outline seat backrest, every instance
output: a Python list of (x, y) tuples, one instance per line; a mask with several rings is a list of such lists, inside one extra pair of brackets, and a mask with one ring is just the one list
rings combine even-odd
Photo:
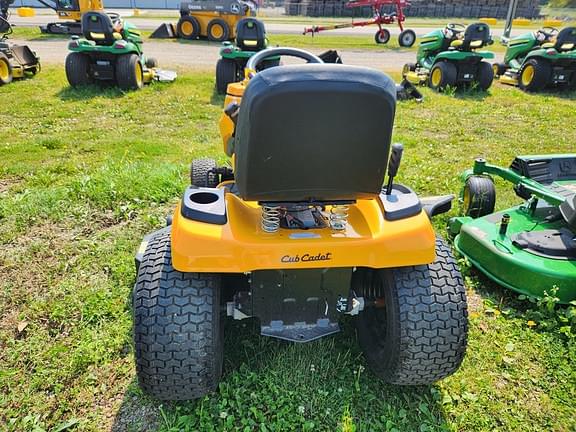
[(489, 44), (491, 41), (490, 29), (488, 25), (483, 23), (473, 23), (468, 26), (465, 31), (464, 36), (463, 42), (460, 48), (462, 50), (467, 50), (480, 48), (484, 46)]
[(558, 51), (568, 51), (572, 50), (576, 48), (576, 27), (566, 27), (560, 31), (556, 37), (556, 41), (554, 47)]
[(259, 73), (250, 81), (241, 102), (234, 142), (235, 178), (239, 194), (244, 200), (264, 202), (331, 202), (378, 196), (381, 190), (385, 174), (396, 107), (396, 85), (388, 76), (376, 70), (345, 65), (323, 64), (310, 64), (270, 68)]
[(237, 23), (236, 34), (236, 43), (239, 48), (245, 51), (260, 51), (266, 47), (266, 36), (264, 24), (260, 21), (254, 18), (244, 18)]
[(82, 15), (82, 32), (84, 37), (89, 40), (92, 40), (100, 45), (111, 45), (116, 39), (114, 36), (114, 27), (111, 19), (107, 14), (100, 12), (88, 12)]

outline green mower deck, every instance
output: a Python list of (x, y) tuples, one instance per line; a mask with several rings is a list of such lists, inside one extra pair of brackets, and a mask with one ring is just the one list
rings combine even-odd
[[(518, 156), (508, 170), (487, 164), (482, 160), (477, 160), (473, 169), (462, 174), (465, 185), (461, 194), (465, 216), (450, 219), (449, 230), (454, 237), (454, 245), (459, 252), (468, 258), (473, 265), (498, 284), (522, 294), (533, 297), (540, 297), (558, 287), (556, 295), (562, 304), (576, 300), (576, 155), (549, 155), (545, 156)], [(525, 200), (524, 204), (494, 213), (495, 191), (490, 175), (495, 175), (513, 183), (516, 194)]]

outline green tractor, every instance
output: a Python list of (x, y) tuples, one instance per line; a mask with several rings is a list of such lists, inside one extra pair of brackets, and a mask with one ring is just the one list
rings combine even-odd
[(413, 84), (426, 84), (434, 90), (441, 91), (449, 87), (465, 87), (475, 84), (482, 90), (487, 90), (493, 82), (493, 72), (491, 64), (484, 60), (494, 58), (493, 52), (477, 50), (493, 43), (489, 26), (483, 23), (477, 23), (471, 24), (467, 27), (461, 24), (450, 23), (443, 29), (436, 30), (425, 35), (421, 38), (417, 54), (417, 62), (404, 65), (402, 77)]
[(517, 86), (526, 91), (535, 92), (550, 86), (562, 86), (576, 89), (576, 27), (567, 27), (559, 31), (555, 28), (549, 27), (544, 27), (536, 31), (527, 33), (513, 38), (506, 41), (507, 47), (503, 63), (497, 63), (493, 64), (494, 74), (502, 83)]
[[(450, 219), (449, 232), (454, 238), (454, 245), (475, 267), (497, 283), (516, 292), (533, 297), (543, 297), (546, 290), (550, 295), (553, 289), (557, 289), (555, 295), (562, 304), (576, 300), (576, 154), (518, 156), (508, 169), (488, 164), (484, 159), (477, 159), (472, 170), (464, 171), (462, 178), (464, 186), (460, 196), (462, 204), (463, 216)], [(525, 201), (521, 205), (495, 212), (496, 193), (492, 176), (496, 176), (513, 184), (516, 195)]]
[[(268, 44), (264, 24), (260, 21), (254, 18), (244, 18), (238, 22), (236, 29), (236, 46), (228, 41), (224, 42), (220, 50), (220, 58), (216, 65), (216, 89), (219, 94), (225, 94), (228, 84), (244, 80), (244, 69), (249, 59), (256, 53), (267, 48)], [(260, 70), (279, 65), (279, 57), (274, 58), (267, 59), (260, 65)]]
[(77, 87), (91, 84), (97, 81), (104, 82), (114, 82), (121, 90), (137, 90), (154, 80), (163, 81), (172, 81), (177, 77), (174, 72), (158, 70), (156, 59), (144, 57), (142, 46), (143, 41), (135, 26), (122, 20), (118, 16), (112, 17), (102, 12), (88, 12), (82, 16), (82, 30), (83, 38), (74, 35), (69, 44), (70, 52), (66, 60), (66, 73), (68, 81), (72, 87)]
[(1, 12), (0, 19), (0, 86), (11, 83), (14, 79), (23, 78), (36, 75), (41, 70), (40, 61), (36, 54), (26, 45), (21, 45), (13, 44), (8, 41), (8, 37), (12, 32), (12, 28), (7, 19), (7, 10), (6, 17)]
[(511, 38), (512, 25), (517, 9), (519, 0), (510, 0), (504, 31), (501, 41), (507, 47), (503, 63), (495, 63), (493, 67), (495, 76), (502, 83), (517, 86), (526, 91), (535, 92), (553, 86), (576, 89), (576, 27), (568, 27), (560, 31), (552, 27), (546, 27)]

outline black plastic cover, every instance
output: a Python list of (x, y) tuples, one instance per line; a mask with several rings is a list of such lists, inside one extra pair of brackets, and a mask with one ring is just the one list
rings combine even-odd
[(239, 48), (244, 51), (260, 51), (266, 47), (266, 34), (264, 24), (256, 18), (243, 18), (237, 23), (236, 32), (236, 43)]
[[(98, 44), (109, 45), (115, 42), (113, 24), (111, 18), (106, 13), (96, 12), (85, 12), (82, 17), (82, 32), (84, 37), (89, 40), (93, 40)], [(104, 34), (105, 38), (95, 40), (90, 33), (100, 33)]]
[(392, 194), (388, 195), (384, 192), (379, 196), (384, 207), (384, 218), (391, 221), (403, 219), (417, 215), (422, 211), (422, 206), (417, 194), (407, 187), (399, 184), (393, 184)]
[(532, 231), (522, 232), (512, 237), (513, 244), (516, 246), (536, 255), (548, 258), (564, 260), (576, 260), (576, 237), (570, 230), (562, 228), (558, 230), (552, 229), (537, 231)]
[(181, 213), (185, 218), (193, 220), (212, 224), (223, 225), (227, 223), (227, 217), (224, 194), (226, 190), (215, 188), (201, 188), (190, 186), (185, 190), (182, 202), (181, 209)]
[(301, 202), (314, 201), (352, 200), (378, 196), (384, 179), (395, 113), (396, 99), (396, 85), (388, 76), (376, 70), (344, 65), (308, 64), (267, 69), (254, 77), (246, 89), (240, 109), (234, 144), (236, 181), (240, 195), (244, 200)]

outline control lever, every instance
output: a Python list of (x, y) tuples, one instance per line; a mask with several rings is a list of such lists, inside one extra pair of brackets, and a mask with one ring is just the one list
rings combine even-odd
[(386, 195), (391, 195), (393, 186), (393, 178), (397, 175), (402, 157), (403, 151), (403, 145), (398, 143), (393, 144), (388, 166), (388, 173), (389, 177), (386, 189)]

